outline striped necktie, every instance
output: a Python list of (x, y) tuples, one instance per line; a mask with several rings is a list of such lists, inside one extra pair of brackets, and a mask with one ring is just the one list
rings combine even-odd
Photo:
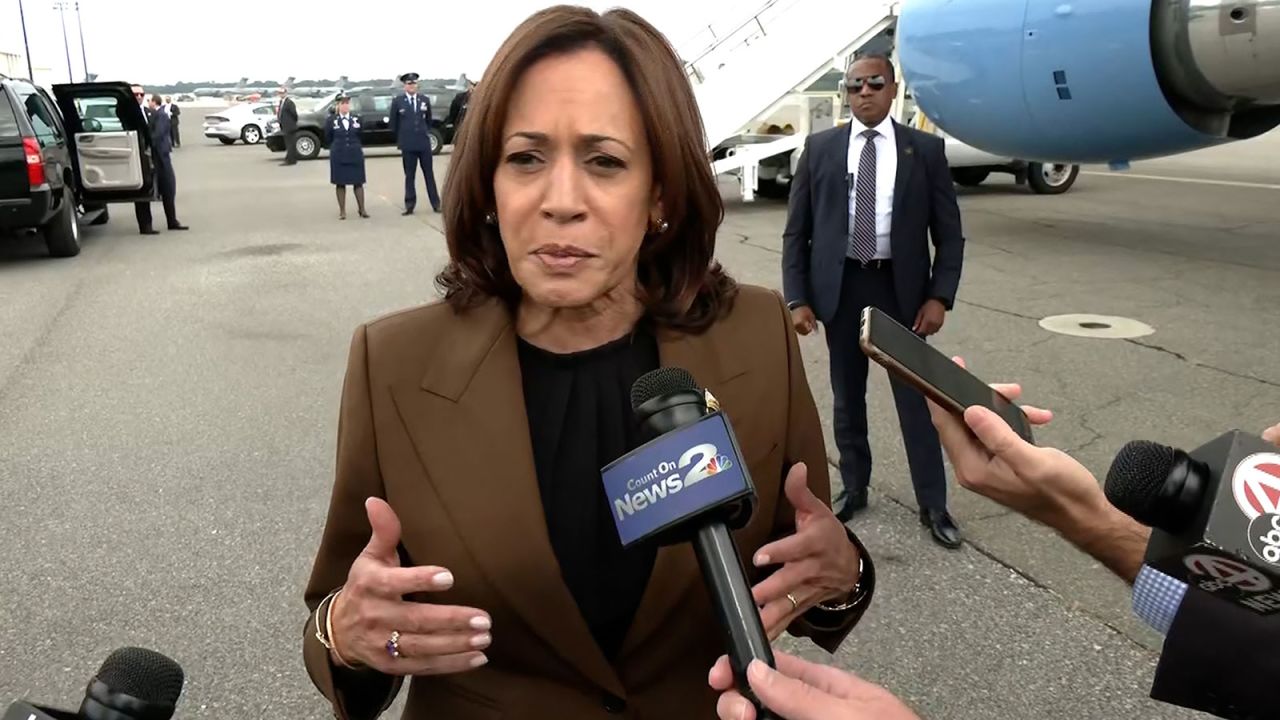
[(854, 219), (850, 235), (849, 256), (862, 262), (869, 262), (875, 255), (877, 247), (876, 198), (877, 185), (876, 168), (876, 149), (874, 139), (880, 134), (875, 130), (866, 130), (860, 134), (866, 139), (861, 154), (856, 178)]

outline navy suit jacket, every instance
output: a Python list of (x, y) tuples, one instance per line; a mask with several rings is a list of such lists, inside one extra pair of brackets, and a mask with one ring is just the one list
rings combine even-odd
[(1280, 628), (1274, 615), (1263, 616), (1193, 587), (1187, 592), (1165, 639), (1151, 693), (1153, 699), (1235, 720), (1261, 720), (1278, 716), (1274, 682), (1280, 675), (1280, 654), (1274, 649), (1280, 640)]
[[(927, 299), (936, 298), (950, 311), (957, 293), (963, 264), (964, 240), (955, 191), (941, 138), (894, 122), (898, 154), (891, 229), (892, 273), (902, 315), (912, 319)], [(820, 322), (829, 323), (838, 309), (848, 244), (850, 184), (847, 159), (853, 123), (808, 136), (791, 185), (788, 216), (783, 235), (783, 293), (788, 303), (810, 305)], [(929, 246), (931, 239), (935, 251), (931, 257)]]
[(154, 153), (158, 160), (167, 160), (172, 150), (172, 138), (171, 121), (168, 115), (161, 109), (157, 110), (148, 108), (149, 129)]
[(431, 126), (432, 116), (430, 101), (424, 94), (417, 93), (418, 109), (416, 114), (407, 93), (401, 93), (394, 98), (390, 114), (389, 124), (391, 131), (397, 138), (397, 147), (403, 151), (425, 151), (430, 149), (429, 131)]

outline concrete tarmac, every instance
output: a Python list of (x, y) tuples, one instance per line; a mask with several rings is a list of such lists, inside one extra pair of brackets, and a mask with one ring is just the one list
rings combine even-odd
[[(402, 170), (395, 151), (373, 150), (368, 161), (370, 220), (360, 220), (349, 197), (348, 220), (340, 221), (324, 160), (283, 168), (265, 147), (225, 146), (193, 136), (176, 154), (179, 214), (191, 231), (140, 237), (129, 205), (113, 206), (109, 225), (87, 229), (81, 257), (52, 261), (32, 239), (0, 243), (0, 468), (0, 548), (0, 705), (18, 697), (74, 709), (99, 663), (119, 645), (151, 646), (180, 661), (188, 675), (178, 718), (325, 718), (330, 713), (306, 675), (299, 648), (306, 611), (300, 599), (327, 510), (340, 386), (352, 329), (378, 314), (435, 299), (432, 278), (446, 258), (440, 215), (431, 214), (419, 177), (419, 214), (401, 218)], [(960, 195), (968, 244), (959, 304), (933, 343), (965, 358), (982, 378), (1024, 382), (1027, 402), (1055, 409), (1058, 419), (1039, 433), (1040, 442), (1068, 450), (1101, 476), (1123, 442), (1144, 437), (1190, 448), (1232, 427), (1256, 431), (1280, 419), (1280, 341), (1273, 331), (1280, 293), (1280, 173), (1260, 158), (1277, 157), (1280, 135), (1133, 167), (1127, 176), (1092, 167), (1068, 195), (1041, 198), (998, 178)], [(876, 603), (834, 659), (802, 642), (784, 641), (784, 647), (835, 663), (890, 688), (927, 718), (1197, 718), (1146, 699), (1161, 639), (1133, 617), (1123, 583), (1051, 534), (952, 484), (950, 505), (969, 542), (957, 552), (935, 546), (919, 523), (885, 375), (873, 368), (869, 402), (875, 467), (870, 508), (851, 523), (873, 551), (880, 577)], [(743, 205), (726, 182), (727, 211), (718, 256), (741, 282), (778, 287), (783, 205), (766, 201)], [(1046, 332), (1039, 319), (1065, 313), (1119, 314), (1154, 326), (1154, 334), (1131, 340), (1080, 338)], [(820, 334), (801, 340), (810, 382), (831, 438), (825, 340)], [(441, 188), (449, 160), (435, 159)]]

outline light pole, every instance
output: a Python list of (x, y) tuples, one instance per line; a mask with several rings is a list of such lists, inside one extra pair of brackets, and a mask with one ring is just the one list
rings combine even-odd
[(32, 83), (36, 82), (34, 75), (25, 22), (25, 15), (22, 0), (18, 0), (24, 45), (24, 49), (28, 66), (28, 78)]
[(69, 83), (74, 83), (74, 78), (72, 72), (70, 55), (69, 50), (69, 44), (67, 38), (65, 20), (65, 14), (66, 2), (59, 1), (54, 3), (54, 8), (60, 12), (64, 42), (64, 48), (66, 55)]
[(80, 12), (80, 3), (77, 1), (75, 5), (82, 55), (82, 59), (84, 70), (84, 81), (89, 82), (89, 74), (87, 66), (87, 55), (85, 51), (84, 37), (82, 20)]

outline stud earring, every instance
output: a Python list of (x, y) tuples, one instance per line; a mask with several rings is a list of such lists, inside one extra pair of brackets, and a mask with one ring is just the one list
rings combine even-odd
[(497, 221), (496, 214), (492, 211), (488, 211), (485, 216), (484, 219), (486, 223), (491, 225), (495, 225)]
[(662, 234), (666, 232), (670, 228), (669, 224), (664, 218), (658, 222), (657, 229), (657, 234)]

